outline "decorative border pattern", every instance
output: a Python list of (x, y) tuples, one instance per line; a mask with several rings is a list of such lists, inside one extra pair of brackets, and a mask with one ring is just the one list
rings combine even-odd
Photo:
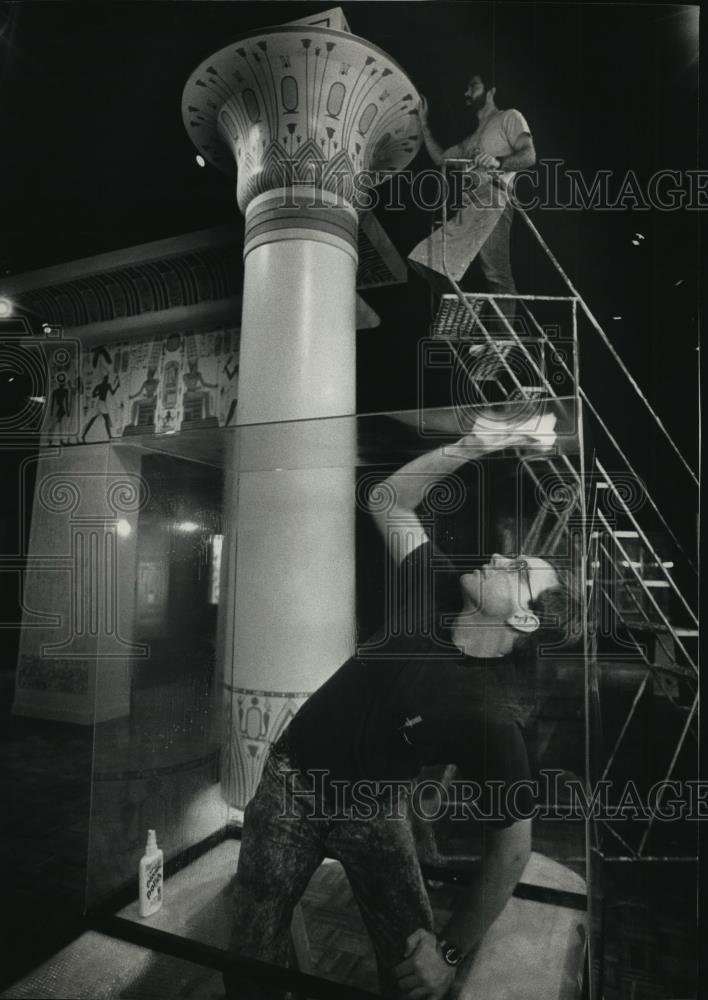
[(222, 795), (229, 804), (242, 810), (254, 794), (258, 784), (269, 747), (278, 739), (310, 693), (294, 692), (260, 691), (227, 685), (224, 692), (232, 707), (230, 738), (225, 749), (226, 754), (222, 776)]

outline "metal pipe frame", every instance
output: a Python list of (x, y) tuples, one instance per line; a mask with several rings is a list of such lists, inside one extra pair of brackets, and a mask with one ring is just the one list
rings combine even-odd
[[(634, 644), (647, 669), (644, 677), (637, 691), (612, 750), (602, 775), (601, 781), (607, 778), (623, 740), (635, 715), (638, 705), (645, 690), (650, 676), (657, 680), (667, 698), (671, 700), (658, 667), (650, 662), (640, 644), (630, 632), (630, 639)], [(636, 852), (627, 842), (606, 820), (601, 820), (601, 825), (616, 838), (631, 855), (633, 860), (644, 860), (643, 852), (656, 815), (655, 812), (649, 820)], [(697, 693), (663, 780), (668, 782), (689, 731), (695, 737), (691, 723), (697, 704)], [(616, 574), (635, 605), (648, 623), (650, 620), (626, 582), (622, 579), (617, 564), (610, 553), (602, 543), (598, 543), (604, 554), (610, 561)], [(622, 616), (604, 584), (600, 583), (599, 589), (619, 620), (623, 620)], [(577, 502), (558, 515), (559, 524), (567, 525), (567, 521)], [(596, 656), (589, 650), (584, 659), (589, 668), (592, 664), (596, 665)], [(526, 460), (524, 466), (536, 485), (541, 484)], [(591, 684), (587, 682), (585, 686), (586, 695), (589, 699)], [(659, 636), (657, 638), (667, 654), (671, 655)], [(589, 748), (586, 748), (586, 760), (589, 766)], [(589, 726), (586, 726), (586, 738), (589, 738)], [(553, 467), (552, 461), (547, 459), (548, 464)], [(659, 798), (657, 809), (661, 803)]]
[[(663, 665), (650, 661), (641, 644), (632, 633), (632, 626), (622, 618), (622, 613), (616, 606), (604, 584), (600, 584), (603, 595), (619, 620), (623, 623), (628, 630), (630, 640), (632, 641), (646, 667), (651, 671), (664, 692), (668, 700), (673, 701), (669, 691), (664, 686), (662, 672), (671, 672), (671, 667)], [(646, 623), (651, 624), (645, 610), (639, 603), (635, 595), (625, 580), (621, 582), (627, 594), (631, 599), (637, 609), (644, 617)], [(658, 634), (655, 637), (669, 659), (675, 661), (675, 653), (666, 646)], [(616, 566), (609, 552), (601, 542), (600, 547), (609, 560)], [(674, 666), (687, 680), (689, 675), (683, 674), (674, 661)]]
[(694, 623), (698, 626), (698, 619), (692, 608), (686, 600), (671, 575), (668, 571), (646, 535), (599, 460), (595, 459), (595, 465), (619, 502), (623, 511), (630, 521), (654, 559), (673, 591), (681, 601)]
[[(520, 392), (523, 399), (528, 398), (524, 392), (524, 388), (518, 380), (484, 324), (474, 311), (465, 294), (450, 273), (447, 262), (447, 248), (446, 241), (448, 218), (446, 202), (443, 198), (442, 213), (443, 217), (442, 228), (442, 263), (445, 276), (454, 290), (459, 300), (468, 313), (473, 324), (472, 329), (478, 325), (488, 343), (495, 352), (517, 388)], [(473, 161), (456, 158), (451, 158), (443, 160), (443, 176), (447, 181), (447, 170), (448, 162), (460, 162), (469, 163)], [(473, 297), (493, 300), (494, 296), (487, 294)], [(505, 297), (513, 299), (518, 297), (510, 295)], [(524, 353), (528, 355), (527, 349), (522, 346)]]
[[(571, 515), (579, 506), (582, 520), (582, 561), (587, 585), (582, 588), (585, 679), (584, 690), (586, 722), (585, 733), (586, 786), (590, 788), (590, 743), (591, 691), (600, 704), (596, 644), (589, 635), (589, 584), (594, 588), (596, 574), (589, 574), (590, 563), (584, 441), (584, 406), (592, 414), (631, 474), (644, 485), (629, 459), (581, 385), (579, 374), (577, 323), (578, 303), (645, 408), (697, 486), (698, 477), (679, 449), (597, 320), (524, 210), (510, 197), (511, 202), (520, 214), (571, 293), (570, 297), (475, 293), (472, 299), (489, 301), (497, 316), (540, 378), (550, 397), (557, 399), (557, 394), (499, 306), (497, 300), (518, 300), (544, 343), (553, 346), (527, 303), (535, 301), (570, 301), (572, 306), (574, 360), (572, 373), (561, 357), (559, 363), (574, 385), (577, 402), (580, 469), (578, 474), (566, 455), (559, 456), (580, 489), (574, 501), (557, 514), (557, 521), (545, 541), (544, 550), (553, 554), (567, 532)], [(650, 661), (640, 643), (627, 625), (630, 638), (644, 663), (646, 671), (603, 771), (603, 780), (609, 774), (651, 677), (656, 679), (666, 696), (671, 700), (659, 667)], [(694, 622), (698, 623), (696, 614), (663, 563), (602, 464), (596, 457), (594, 464), (669, 584)], [(478, 325), (523, 398), (528, 398), (465, 294), (450, 273), (447, 262), (446, 234), (448, 221), (447, 206), (443, 203), (442, 260), (444, 274), (472, 321), (473, 329)], [(593, 513), (613, 540), (648, 599), (695, 673), (697, 668), (677, 632), (663, 613), (601, 511), (595, 509)], [(659, 799), (636, 850), (605, 820), (599, 821), (629, 854), (628, 860), (667, 860), (663, 858), (648, 858), (644, 852), (660, 803)], [(669, 781), (689, 731), (696, 737), (691, 725), (699, 701), (696, 693), (668, 767), (664, 781)], [(607, 547), (598, 540), (598, 545), (613, 567), (616, 576), (647, 623), (649, 618)], [(696, 568), (649, 492), (644, 488), (646, 498), (665, 529), (694, 572)], [(532, 541), (539, 542), (549, 511), (544, 509), (537, 514), (524, 542), (525, 547)], [(604, 582), (598, 580), (600, 596), (606, 601), (619, 621), (624, 620)], [(522, 466), (539, 487), (539, 480), (528, 459), (521, 459)], [(675, 651), (668, 649), (658, 633), (656, 639), (670, 660), (675, 662)], [(586, 869), (590, 872), (590, 837), (586, 834)], [(545, 461), (557, 473), (555, 462), (548, 456)], [(443, 172), (447, 170), (449, 161), (444, 161)], [(589, 912), (592, 905), (590, 892), (588, 898)]]
[[(630, 597), (636, 608), (640, 613), (644, 619), (645, 623), (650, 626), (654, 624), (649, 617), (646, 611), (639, 603), (620, 570), (616, 561), (607, 549), (600, 543), (601, 549), (611, 563), (614, 570), (616, 578), (621, 582), (626, 592)], [(660, 634), (656, 633), (655, 638), (663, 650), (669, 660), (675, 660), (675, 652), (666, 646)], [(621, 612), (617, 611), (619, 619), (630, 631), (632, 626), (622, 616)], [(633, 642), (637, 641), (631, 636)]]
[[(663, 685), (663, 681), (659, 674), (660, 668), (649, 661), (637, 640), (632, 636), (633, 640), (646, 668), (644, 677), (638, 689), (609, 757), (601, 778), (606, 779), (613, 764), (618, 751), (635, 713), (637, 707), (650, 677), (656, 679), (662, 687), (668, 700), (672, 700)], [(603, 594), (610, 605), (621, 620), (621, 615), (603, 586)], [(691, 730), (692, 734), (695, 738), (695, 732)]]
[(520, 214), (569, 289), (577, 299), (587, 318), (600, 337), (639, 398), (648, 410), (654, 421), (693, 480), (696, 486), (700, 485), (698, 477), (673, 440), (667, 429), (641, 390), (638, 384), (614, 347), (600, 324), (583, 299), (527, 214), (516, 202), (510, 199), (516, 211)]
[(676, 632), (673, 625), (669, 622), (640, 575), (637, 571), (620, 541), (617, 537), (616, 532), (612, 531), (609, 523), (601, 511), (597, 511), (598, 518), (616, 545), (625, 561), (627, 561), (630, 570), (634, 575), (637, 581), (642, 588), (663, 623), (670, 633), (697, 675), (698, 671), (697, 667)]
[[(662, 782), (668, 782), (671, 778), (677, 759), (682, 748), (694, 714), (695, 714), (698, 704), (698, 693), (696, 693), (678, 742), (665, 776)], [(638, 847), (638, 855), (641, 856), (658, 811), (665, 787), (663, 784), (657, 796), (656, 809), (652, 811), (652, 814)]]
[[(592, 403), (582, 387), (578, 383), (577, 390), (580, 397), (588, 407), (615, 449), (625, 463), (630, 472), (644, 487), (644, 494), (650, 505), (669, 534), (675, 544), (684, 556), (691, 569), (697, 574), (697, 568), (686, 552), (649, 492), (644, 485), (643, 481), (636, 471), (595, 407)], [(527, 309), (528, 315), (541, 337), (545, 337), (545, 333), (536, 320), (531, 311)], [(563, 360), (559, 358), (559, 364), (570, 378), (574, 377)], [(521, 304), (526, 308), (522, 299)]]

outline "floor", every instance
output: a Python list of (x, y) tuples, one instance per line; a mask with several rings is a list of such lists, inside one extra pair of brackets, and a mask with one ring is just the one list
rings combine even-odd
[(88, 931), (28, 976), (0, 994), (3, 999), (12, 1000), (112, 1000), (224, 1000), (223, 982), (219, 972), (191, 962), (163, 955), (94, 931)]
[[(558, 905), (555, 901), (513, 898), (486, 937), (474, 961), (461, 968), (457, 981), (457, 1000), (483, 996), (488, 1000), (572, 1000), (583, 963), (586, 915), (578, 906)], [(156, 987), (154, 965), (172, 985), (172, 995), (197, 1000), (224, 1000), (219, 977), (185, 968), (184, 956), (173, 966), (142, 948), (119, 946), (90, 933), (82, 936), (56, 957), (1, 996), (15, 999), (72, 996), (113, 1000), (145, 996), (148, 985)], [(372, 949), (342, 866), (332, 860), (324, 862), (313, 876), (300, 905), (307, 946), (308, 971), (321, 978), (376, 994), (378, 978)], [(118, 916), (144, 929), (167, 932), (179, 938), (225, 950), (228, 942), (231, 885), (240, 847), (239, 841), (229, 838), (166, 880), (163, 908), (148, 919), (140, 919), (135, 901), (121, 910)], [(534, 853), (523, 876), (523, 884), (552, 893), (555, 888), (582, 895), (584, 880), (564, 867)], [(429, 888), (436, 928), (444, 926), (452, 909), (468, 891), (464, 885), (447, 883)], [(153, 996), (170, 995), (163, 982)], [(515, 959), (512, 969), (507, 961), (511, 948)]]

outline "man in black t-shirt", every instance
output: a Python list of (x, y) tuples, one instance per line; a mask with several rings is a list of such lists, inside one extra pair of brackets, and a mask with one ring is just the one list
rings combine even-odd
[[(292, 910), (324, 857), (336, 857), (343, 864), (375, 950), (383, 996), (439, 1000), (451, 990), (460, 959), (475, 948), (510, 897), (530, 854), (530, 826), (528, 797), (494, 805), (486, 792), (529, 780), (529, 767), (524, 742), (516, 719), (512, 652), (516, 643), (536, 633), (545, 608), (562, 609), (561, 586), (556, 569), (541, 557), (494, 555), (486, 565), (464, 573), (432, 543), (415, 511), (432, 485), (467, 462), (504, 448), (523, 446), (546, 450), (554, 443), (553, 420), (545, 419), (543, 432), (498, 424), (478, 427), (454, 446), (444, 447), (413, 460), (373, 490), (368, 499), (369, 510), (383, 535), (396, 568), (386, 625), (308, 699), (269, 754), (258, 790), (246, 809), (234, 898), (235, 916), (231, 953), (285, 966)], [(439, 937), (433, 933), (432, 914), (408, 818), (410, 783), (424, 765), (453, 764), (481, 790), (475, 807), (485, 815), (485, 844), (480, 876)], [(283, 991), (226, 974), (227, 996), (244, 1000), (284, 997)]]

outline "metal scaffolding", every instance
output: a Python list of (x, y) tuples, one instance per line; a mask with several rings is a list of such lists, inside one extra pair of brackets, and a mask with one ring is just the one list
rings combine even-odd
[[(507, 196), (568, 291), (565, 295), (501, 295), (464, 292), (448, 268), (446, 240), (449, 213), (444, 203), (442, 223), (442, 268), (453, 292), (443, 295), (433, 326), (433, 336), (448, 338), (459, 365), (474, 385), (477, 402), (484, 404), (492, 387), (497, 401), (568, 410), (568, 399), (571, 395), (575, 446), (537, 457), (520, 457), (520, 466), (539, 496), (563, 493), (564, 503), (541, 503), (523, 542), (523, 550), (553, 557), (563, 544), (581, 579), (585, 730), (585, 786), (589, 797), (597, 781), (611, 782), (637, 728), (647, 724), (641, 712), (656, 694), (676, 727), (658, 783), (662, 790), (641, 823), (622, 824), (604, 816), (588, 818), (586, 828), (586, 870), (589, 875), (593, 858), (632, 861), (696, 861), (695, 853), (649, 852), (667, 787), (688, 740), (697, 741), (698, 681), (697, 562), (689, 544), (682, 540), (618, 440), (581, 377), (580, 323), (608, 353), (610, 365), (623, 376), (628, 395), (639, 403), (648, 428), (676, 460), (696, 513), (699, 478), (602, 328), (529, 217)], [(634, 687), (631, 702), (617, 733), (604, 737), (605, 679), (628, 665)], [(539, 307), (550, 302), (569, 310), (573, 357), (561, 349), (537, 315)], [(510, 320), (502, 306), (513, 299), (521, 318)], [(592, 922), (593, 892), (589, 891), (589, 917)], [(519, 335), (518, 324), (533, 336)], [(590, 961), (590, 996), (594, 996)], [(498, 333), (490, 331), (490, 314)]]

